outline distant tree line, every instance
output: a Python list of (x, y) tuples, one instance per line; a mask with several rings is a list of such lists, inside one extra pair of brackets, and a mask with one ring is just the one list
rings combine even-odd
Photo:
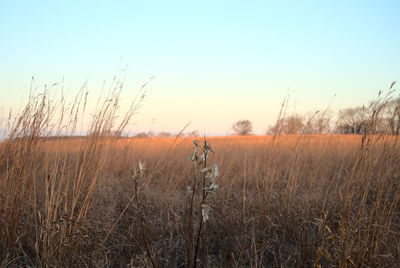
[(276, 123), (268, 129), (268, 133), (273, 134), (301, 134), (299, 133), (307, 134), (323, 134), (331, 132), (332, 116), (332, 112), (328, 110), (323, 112), (317, 111), (313, 113), (309, 113), (304, 115), (296, 114), (291, 115), (283, 117), (278, 119)]
[(394, 91), (391, 87), (387, 94), (383, 96), (381, 91), (376, 101), (371, 101), (368, 105), (352, 107), (340, 110), (335, 121), (334, 117), (334, 113), (329, 110), (316, 112), (303, 115), (295, 114), (280, 117), (273, 126), (270, 127), (267, 132), (271, 134), (323, 134), (327, 133), (350, 134), (374, 134), (385, 133), (393, 135), (398, 135), (400, 131), (400, 97), (392, 99), (391, 95)]
[[(267, 131), (268, 134), (325, 134), (329, 133), (346, 134), (374, 134), (385, 133), (394, 135), (398, 135), (400, 131), (400, 97), (396, 98), (392, 98), (394, 91), (393, 87), (395, 83), (394, 81), (384, 95), (382, 91), (380, 91), (376, 100), (372, 101), (366, 106), (359, 106), (346, 108), (341, 110), (336, 114), (329, 109), (307, 113), (302, 115), (297, 113), (288, 115), (281, 111), (275, 124), (269, 127)], [(253, 133), (253, 126), (251, 121), (247, 120), (239, 120), (231, 126), (235, 135), (249, 135)], [(157, 134), (150, 132), (141, 132), (134, 137), (168, 137), (175, 135), (168, 132), (160, 132)], [(195, 137), (199, 135), (198, 130), (186, 133), (182, 133), (181, 136), (190, 136)], [(286, 97), (282, 106), (287, 105)]]
[[(146, 132), (140, 132), (134, 135), (133, 136), (133, 137), (138, 138), (153, 138), (157, 137), (161, 138), (176, 137), (177, 134), (169, 132), (162, 131), (157, 133), (150, 131)], [(184, 132), (186, 133), (181, 133), (180, 136), (187, 137), (197, 137), (199, 136), (199, 132), (196, 130), (192, 130), (194, 131)]]
[(396, 98), (381, 104), (378, 102), (372, 102), (367, 106), (348, 108), (340, 111), (338, 123), (336, 127), (336, 132), (344, 134), (362, 134), (369, 133), (373, 134), (382, 133), (386, 133), (398, 136), (400, 128), (400, 98)]

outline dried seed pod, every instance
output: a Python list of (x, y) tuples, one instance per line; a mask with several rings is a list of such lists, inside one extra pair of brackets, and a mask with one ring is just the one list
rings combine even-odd
[(197, 153), (197, 149), (195, 149), (193, 153), (189, 158), (189, 160), (194, 161), (192, 162), (196, 162), (198, 159)]
[(214, 182), (209, 186), (209, 190), (213, 192), (214, 194), (214, 191), (218, 189), (219, 187), (219, 185), (215, 184), (214, 183)]
[(203, 152), (203, 154), (197, 163), (197, 165), (201, 166), (200, 165), (205, 161), (205, 155)]
[(144, 164), (141, 163), (141, 161), (139, 161), (139, 175), (142, 175), (144, 171)]
[(201, 204), (202, 212), (202, 217), (204, 224), (208, 219), (209, 221), (209, 214), (212, 209), (211, 207), (205, 204)]
[(214, 164), (212, 168), (212, 174), (211, 179), (214, 184), (215, 182), (216, 177), (217, 179), (218, 173), (218, 168), (217, 164)]
[(205, 167), (200, 170), (201, 173), (212, 172), (212, 167)]
[(204, 190), (208, 193), (216, 194), (215, 192), (219, 187), (220, 186), (213, 183), (211, 183), (211, 185), (204, 188), (203, 190)]
[(205, 143), (205, 149), (210, 151), (214, 153), (215, 153), (212, 148), (210, 144), (206, 142)]

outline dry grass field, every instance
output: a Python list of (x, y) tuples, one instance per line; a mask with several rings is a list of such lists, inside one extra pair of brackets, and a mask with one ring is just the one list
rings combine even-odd
[[(69, 267), (79, 266), (96, 267), (182, 267), (186, 266), (221, 267), (395, 267), (400, 265), (400, 217), (399, 212), (400, 184), (400, 153), (396, 136), (367, 136), (362, 144), (362, 136), (340, 135), (301, 135), (224, 137), (206, 138), (214, 152), (208, 151), (207, 166), (218, 165), (218, 172), (214, 182), (220, 186), (204, 198), (202, 180), (206, 176), (189, 159), (196, 147), (193, 143), (194, 137), (162, 138), (113, 138), (93, 135), (85, 138), (56, 138), (46, 139), (30, 136), (5, 141), (0, 144), (0, 250), (0, 267), (18, 266)], [(204, 203), (210, 208), (208, 221), (203, 220)], [(193, 195), (194, 180), (198, 188)], [(201, 147), (204, 138), (198, 138)]]
[(144, 0), (102, 1), (0, 0), (0, 173), (0, 268), (314, 268), (400, 268), (400, 82), (400, 10), (400, 0), (373, 1), (332, 1), (304, 0), (282, 1)]
[[(26, 106), (18, 116), (8, 118), (8, 136), (0, 145), (0, 267), (264, 267), (400, 267), (400, 216), (399, 212), (400, 184), (400, 152), (398, 136), (366, 134), (362, 135), (290, 135), (213, 137), (123, 138), (121, 134), (142, 102), (144, 93), (132, 105), (125, 116), (119, 117), (117, 113), (122, 85), (117, 83), (104, 100), (99, 102), (85, 137), (74, 136), (80, 119), (84, 117), (88, 93), (84, 87), (69, 105), (62, 96), (58, 99), (48, 92), (31, 96)], [(384, 108), (385, 100), (376, 105), (368, 125), (372, 130), (378, 114)]]

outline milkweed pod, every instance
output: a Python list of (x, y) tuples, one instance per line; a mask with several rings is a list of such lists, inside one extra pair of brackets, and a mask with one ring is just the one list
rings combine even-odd
[(212, 148), (210, 144), (207, 142), (205, 144), (205, 148), (210, 151), (214, 153), (215, 153)]
[(215, 183), (215, 181), (218, 175), (218, 167), (215, 163), (211, 168), (211, 172), (206, 175), (209, 179), (210, 178), (213, 183)]
[(144, 171), (144, 163), (143, 165), (141, 161), (139, 161), (139, 174), (142, 175)]
[(212, 183), (211, 187), (210, 185), (210, 190), (214, 191), (218, 189), (219, 187), (219, 185)]
[(209, 192), (213, 193), (214, 195), (215, 193), (216, 192), (213, 192), (219, 188), (219, 185), (218, 185), (213, 182), (212, 182), (210, 186), (205, 189), (206, 190)]
[(215, 179), (218, 175), (218, 168), (217, 164), (214, 164), (213, 167), (213, 177), (215, 177)]
[(205, 154), (203, 153), (197, 164), (200, 165), (205, 161)]
[(197, 151), (197, 149), (195, 149), (193, 153), (190, 157), (189, 159), (194, 162), (198, 160)]
[(203, 204), (201, 205), (202, 211), (202, 217), (204, 224), (208, 219), (209, 221), (209, 214), (212, 209), (211, 207), (205, 204)]
[(204, 167), (206, 168), (202, 168), (200, 171), (201, 173), (212, 172), (212, 167)]

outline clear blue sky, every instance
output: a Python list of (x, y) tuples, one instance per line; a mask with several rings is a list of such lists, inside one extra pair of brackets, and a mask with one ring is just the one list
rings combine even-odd
[(400, 80), (400, 1), (237, 1), (63, 1), (1, 1), (0, 6), (0, 107), (18, 109), (27, 96), (31, 76), (35, 74), (38, 86), (55, 82), (65, 77), (66, 85), (71, 91), (78, 90), (83, 81), (88, 77), (90, 96), (96, 100), (103, 80), (110, 82), (121, 67), (128, 66), (124, 97), (127, 101), (136, 95), (141, 84), (152, 76), (156, 77), (149, 87), (149, 95), (130, 129), (134, 131), (179, 131), (187, 122), (192, 121), (190, 128), (211, 134), (224, 134), (230, 131), (230, 125), (241, 118), (253, 121), (256, 133), (262, 134), (279, 113), (279, 105), (288, 89), (291, 96), (292, 109), (300, 113), (326, 107), (333, 96), (337, 94), (331, 105), (335, 109), (364, 103), (376, 96), (378, 90), (387, 88), (393, 80)]

